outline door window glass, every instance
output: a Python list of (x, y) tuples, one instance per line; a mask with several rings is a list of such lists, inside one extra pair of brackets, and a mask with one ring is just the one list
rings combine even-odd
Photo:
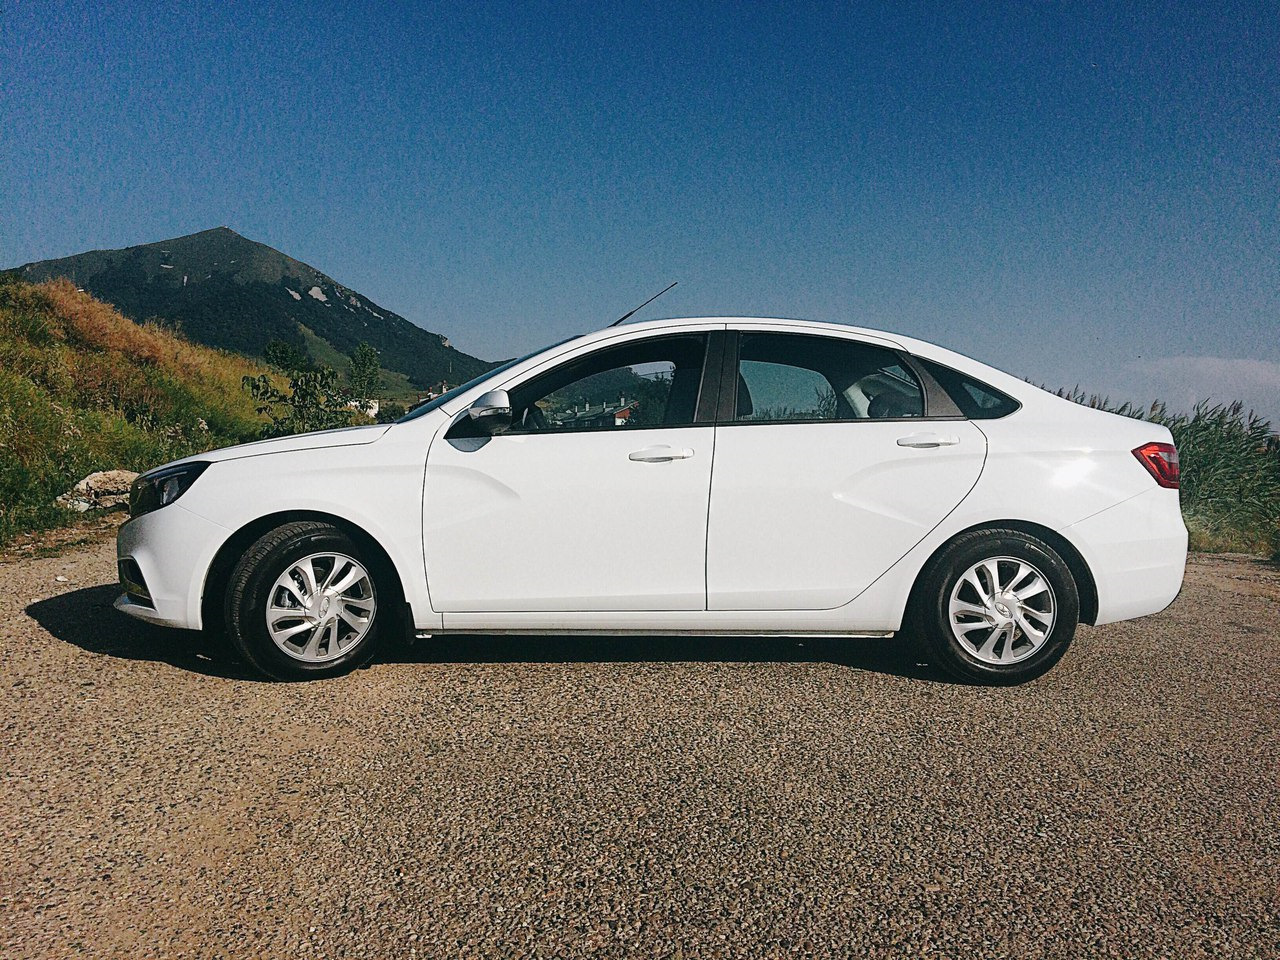
[(852, 341), (803, 335), (746, 332), (741, 335), (735, 419), (740, 422), (882, 419), (924, 416), (923, 392), (916, 377), (900, 363), (897, 355), (891, 350)]
[(648, 339), (608, 348), (567, 363), (511, 391), (514, 422), (510, 433), (637, 429), (646, 427), (687, 425), (694, 422), (706, 348), (705, 333)]

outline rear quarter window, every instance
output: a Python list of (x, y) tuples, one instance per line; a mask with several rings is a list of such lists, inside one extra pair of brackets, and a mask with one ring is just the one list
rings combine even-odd
[(930, 360), (917, 357), (915, 358), (950, 396), (963, 415), (969, 419), (997, 419), (1011, 414), (1021, 406), (1019, 402), (1001, 391), (972, 377)]

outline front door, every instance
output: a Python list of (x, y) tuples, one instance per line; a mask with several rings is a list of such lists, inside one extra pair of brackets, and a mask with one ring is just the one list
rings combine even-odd
[(700, 333), (638, 339), (577, 357), (510, 389), (515, 424), (510, 431), (493, 437), (469, 437), (458, 427), (436, 438), (429, 451), (425, 491), (424, 536), (429, 590), (433, 607), (440, 612), (655, 610), (702, 610), (705, 605), (706, 522), (715, 430), (708, 417), (700, 423), (699, 405), (708, 334)]
[(849, 602), (925, 537), (971, 491), (981, 471), (986, 449), (985, 435), (965, 419), (926, 419), (924, 390), (898, 353), (885, 347), (841, 338), (745, 331), (740, 334), (736, 396), (722, 399), (709, 518), (707, 582), (709, 610), (831, 609)]

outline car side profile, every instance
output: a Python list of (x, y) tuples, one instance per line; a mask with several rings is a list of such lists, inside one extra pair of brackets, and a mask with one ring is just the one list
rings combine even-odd
[(335, 675), (369, 661), (382, 641), (396, 634), (691, 634), (886, 637), (905, 631), (921, 637), (933, 662), (967, 681), (1007, 685), (1039, 677), (1064, 655), (1079, 623), (1102, 624), (1158, 613), (1177, 597), (1185, 568), (1187, 537), (1179, 506), (1177, 453), (1166, 428), (1077, 405), (962, 355), (912, 338), (835, 324), (767, 319), (695, 318), (614, 326), (514, 360), (419, 407), (396, 423), (306, 434), (222, 449), (170, 464), (139, 477), (117, 545), (122, 594), (116, 608), (139, 619), (176, 628), (224, 630), (243, 657), (267, 676), (289, 680)]

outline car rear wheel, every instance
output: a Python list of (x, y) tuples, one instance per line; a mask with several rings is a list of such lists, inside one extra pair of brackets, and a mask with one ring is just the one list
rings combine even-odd
[(1068, 565), (1048, 543), (1017, 530), (998, 529), (969, 532), (953, 542), (926, 568), (913, 610), (921, 637), (933, 662), (962, 680), (988, 684), (1018, 684), (1043, 675), (1061, 659), (1073, 639), (1079, 616), (1079, 596)]
[(231, 573), (226, 596), (226, 620), (229, 638), (240, 654), (262, 673), (279, 680), (315, 679), (344, 673), (367, 662), (375, 652), (385, 615), (379, 614), (389, 592), (379, 589), (376, 567), (361, 546), (340, 529), (322, 522), (300, 521), (284, 525), (264, 535), (247, 549)]

